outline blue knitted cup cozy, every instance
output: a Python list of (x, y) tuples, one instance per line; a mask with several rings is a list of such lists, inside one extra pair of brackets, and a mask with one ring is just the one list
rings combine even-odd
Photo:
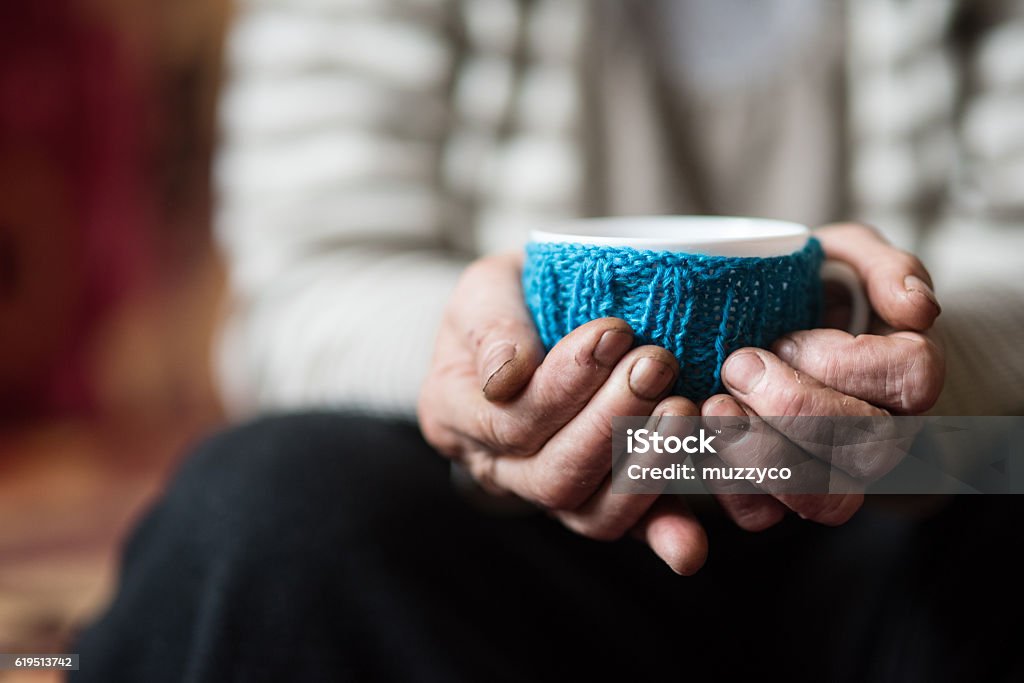
[(623, 318), (634, 330), (637, 345), (652, 344), (666, 348), (677, 356), (681, 368), (674, 392), (698, 402), (721, 390), (720, 372), (723, 361), (732, 352), (744, 346), (766, 347), (787, 332), (818, 326), (821, 314), (822, 286), (819, 272), (825, 256), (818, 241), (811, 237), (804, 248), (785, 257), (723, 257), (572, 243), (529, 243), (526, 248), (527, 257), (523, 275), (524, 292), (542, 341), (548, 350), (572, 330), (589, 321), (608, 316)]

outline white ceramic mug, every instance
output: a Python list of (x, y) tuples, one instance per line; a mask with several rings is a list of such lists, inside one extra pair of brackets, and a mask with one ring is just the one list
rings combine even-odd
[[(771, 219), (721, 216), (646, 216), (581, 219), (562, 222), (546, 230), (533, 230), (530, 236), (531, 241), (537, 243), (571, 243), (613, 247), (629, 247), (640, 250), (664, 251), (712, 256), (763, 258), (788, 255), (800, 250), (806, 245), (812, 233), (807, 226), (792, 222)], [(871, 311), (860, 278), (847, 263), (828, 259), (821, 268), (822, 281), (839, 284), (849, 292), (852, 314), (846, 330), (855, 335), (868, 331)]]

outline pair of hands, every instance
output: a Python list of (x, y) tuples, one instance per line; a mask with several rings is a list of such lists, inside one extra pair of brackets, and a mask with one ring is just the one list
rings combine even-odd
[[(674, 355), (655, 345), (632, 348), (634, 334), (623, 320), (608, 318), (591, 321), (566, 336), (546, 356), (524, 303), (520, 281), (522, 256), (511, 254), (480, 259), (466, 270), (449, 304), (438, 337), (434, 360), (420, 397), (418, 413), (425, 439), (442, 453), (464, 465), (481, 486), (492, 492), (517, 495), (543, 508), (575, 532), (595, 539), (614, 540), (629, 532), (642, 540), (678, 574), (695, 573), (706, 560), (708, 544), (703, 528), (680, 496), (649, 494), (611, 494), (611, 417), (619, 415), (694, 416), (886, 415), (922, 413), (934, 404), (943, 385), (944, 363), (940, 349), (924, 335), (940, 312), (928, 273), (918, 259), (889, 245), (872, 228), (842, 223), (815, 231), (828, 257), (849, 263), (859, 274), (879, 320), (872, 334), (854, 336), (834, 328), (795, 332), (777, 341), (771, 350), (741, 349), (732, 354), (723, 365), (722, 380), (728, 393), (712, 397), (699, 406), (682, 397), (668, 396), (679, 368)], [(825, 495), (777, 495), (732, 490), (715, 496), (728, 515), (745, 530), (764, 530), (781, 520), (789, 510), (822, 524), (837, 525), (846, 522), (864, 502), (861, 492)], [(859, 474), (869, 479), (874, 473), (867, 466)]]

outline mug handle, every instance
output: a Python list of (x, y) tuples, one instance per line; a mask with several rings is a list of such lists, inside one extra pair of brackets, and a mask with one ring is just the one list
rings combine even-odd
[(851, 315), (847, 331), (854, 335), (866, 333), (869, 326), (871, 310), (861, 281), (857, 273), (851, 266), (844, 262), (833, 260), (826, 260), (822, 265), (820, 273), (823, 281), (836, 283), (847, 289), (851, 298)]

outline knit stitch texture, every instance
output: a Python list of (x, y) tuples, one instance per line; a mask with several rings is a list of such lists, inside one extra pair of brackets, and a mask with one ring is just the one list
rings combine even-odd
[(523, 278), (525, 296), (541, 338), (548, 350), (575, 328), (591, 320), (609, 316), (622, 318), (634, 329), (636, 345), (656, 344), (674, 353), (681, 368), (674, 392), (698, 402), (721, 390), (720, 369), (728, 354), (744, 346), (765, 347), (787, 332), (815, 327), (820, 320), (823, 297), (819, 271), (825, 256), (818, 241), (812, 238), (803, 249), (786, 256), (763, 258), (709, 256), (568, 243), (529, 243)]

